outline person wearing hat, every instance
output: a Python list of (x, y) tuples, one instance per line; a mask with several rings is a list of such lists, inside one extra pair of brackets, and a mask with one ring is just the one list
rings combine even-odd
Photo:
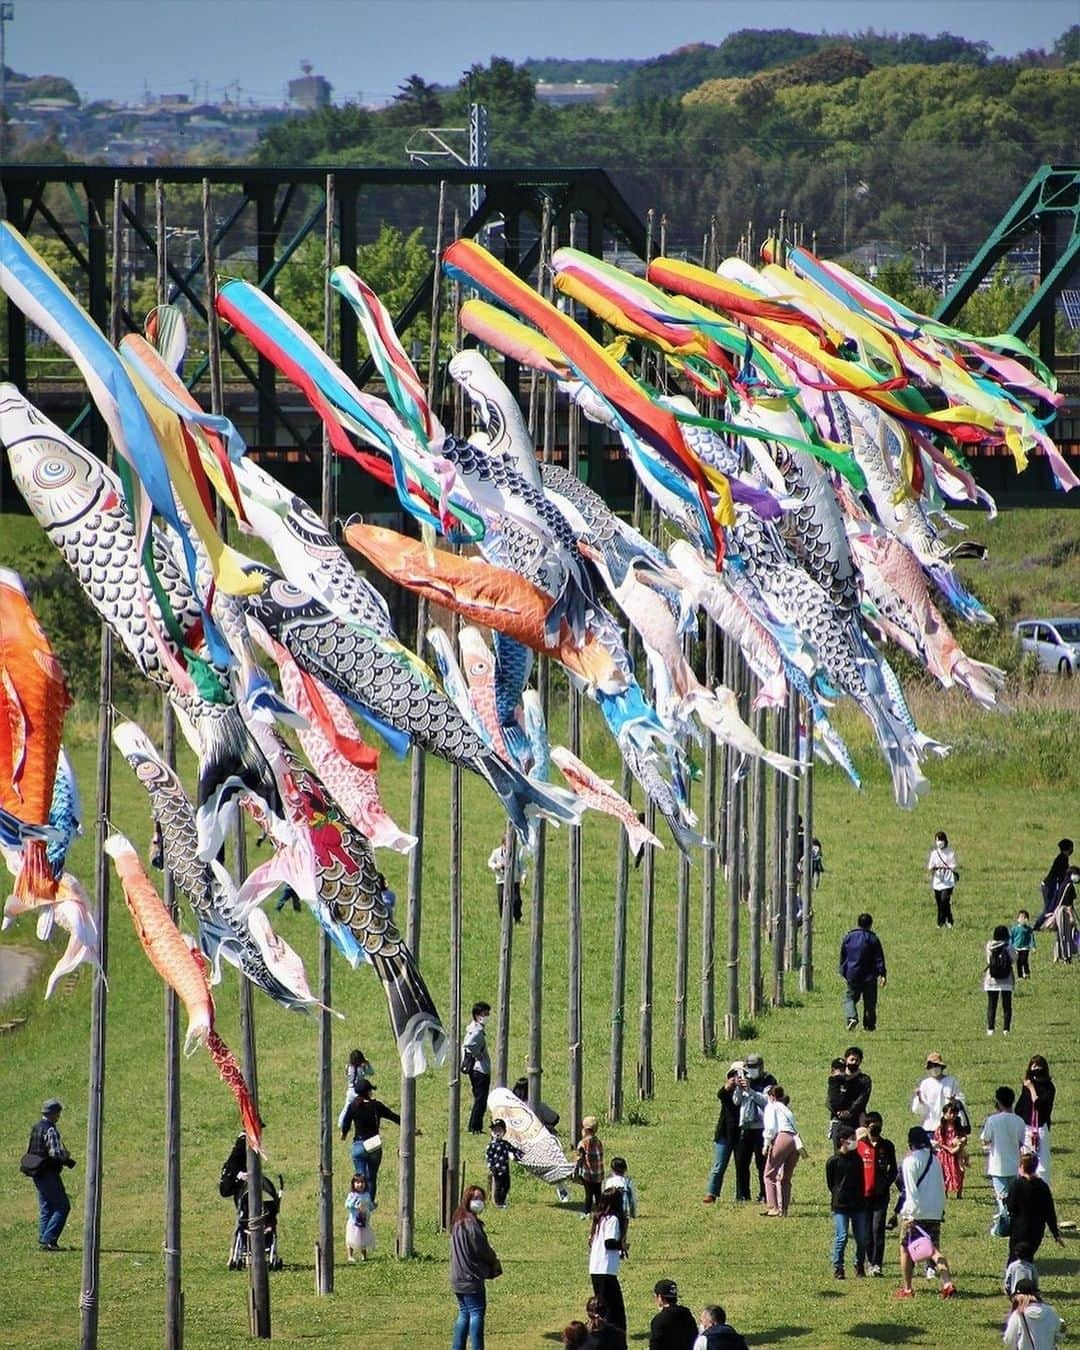
[(925, 1077), (917, 1084), (911, 1105), (911, 1111), (921, 1118), (921, 1127), (932, 1137), (940, 1124), (942, 1110), (946, 1102), (953, 1100), (964, 1103), (965, 1097), (956, 1078), (946, 1073), (946, 1063), (939, 1051), (927, 1054), (925, 1065)]
[(739, 1106), (735, 1099), (737, 1079), (744, 1069), (744, 1061), (738, 1060), (731, 1064), (724, 1081), (717, 1093), (720, 1109), (714, 1133), (714, 1158), (703, 1203), (714, 1204), (719, 1196), (727, 1167), (738, 1140), (739, 1132)]
[(746, 1055), (743, 1071), (737, 1074), (734, 1100), (739, 1109), (739, 1133), (735, 1148), (736, 1202), (746, 1202), (752, 1200), (750, 1175), (751, 1161), (755, 1163), (758, 1179), (757, 1201), (762, 1204), (765, 1200), (764, 1177), (764, 1112), (768, 1103), (767, 1090), (776, 1085), (776, 1077), (765, 1072), (762, 1055), (756, 1051)]
[(582, 1118), (582, 1137), (577, 1146), (574, 1178), (582, 1183), (585, 1189), (582, 1218), (589, 1217), (601, 1198), (604, 1175), (604, 1155), (603, 1144), (596, 1134), (598, 1123), (596, 1116), (589, 1115)]
[[(359, 1085), (341, 1120), (341, 1138), (347, 1139), (350, 1127), (354, 1128), (352, 1155), (354, 1173), (366, 1176), (372, 1207), (376, 1204), (377, 1177), (382, 1158), (382, 1144), (379, 1128), (379, 1120), (390, 1120), (400, 1126), (400, 1116), (372, 1096), (376, 1086), (366, 1078)], [(414, 1133), (418, 1138), (422, 1132), (418, 1129)]]
[(649, 1350), (691, 1350), (698, 1335), (697, 1322), (689, 1309), (678, 1303), (678, 1287), (673, 1279), (661, 1279), (654, 1286), (654, 1294), (658, 1310), (650, 1323)]
[(60, 1251), (59, 1241), (70, 1211), (70, 1202), (61, 1176), (63, 1168), (76, 1166), (74, 1161), (63, 1144), (57, 1128), (63, 1105), (57, 1098), (44, 1101), (41, 1118), (32, 1128), (26, 1154), (37, 1162), (32, 1171), (27, 1171), (34, 1182), (39, 1198), (39, 1245), (42, 1251), (55, 1252)]

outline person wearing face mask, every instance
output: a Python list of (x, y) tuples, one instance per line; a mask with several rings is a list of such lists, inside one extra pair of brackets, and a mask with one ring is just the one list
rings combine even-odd
[(849, 1230), (855, 1234), (855, 1274), (861, 1278), (866, 1272), (868, 1213), (864, 1182), (863, 1160), (858, 1156), (855, 1132), (850, 1126), (840, 1126), (836, 1132), (835, 1151), (826, 1162), (825, 1178), (830, 1194), (830, 1203), (834, 1224), (832, 1261), (835, 1279), (845, 1279), (844, 1260)]
[(743, 1073), (737, 1075), (733, 1101), (739, 1112), (739, 1132), (735, 1150), (736, 1202), (751, 1201), (750, 1165), (752, 1160), (756, 1167), (758, 1179), (757, 1201), (762, 1204), (765, 1200), (764, 1179), (764, 1113), (768, 1101), (767, 1090), (776, 1085), (776, 1077), (765, 1072), (762, 1056), (754, 1052), (745, 1057)]
[(452, 1215), (450, 1225), (450, 1286), (457, 1299), (458, 1311), (452, 1334), (452, 1350), (466, 1350), (467, 1339), (473, 1350), (483, 1350), (486, 1307), (486, 1282), (502, 1274), (501, 1265), (487, 1238), (484, 1226), (479, 1217), (485, 1208), (486, 1194), (483, 1188), (473, 1185), (465, 1188), (460, 1203)]
[(945, 1072), (947, 1066), (941, 1054), (935, 1051), (928, 1054), (926, 1060), (926, 1073), (917, 1085), (911, 1104), (912, 1113), (921, 1117), (921, 1126), (931, 1137), (939, 1126), (943, 1107), (947, 1101), (954, 1100), (964, 1104), (965, 1097), (956, 1078)]
[(1050, 1130), (1056, 1090), (1046, 1058), (1038, 1054), (1030, 1059), (1020, 1092), (1017, 1097), (1015, 1109), (1027, 1127), (1026, 1147), (1038, 1157), (1038, 1176), (1049, 1183), (1050, 1169)]
[(934, 1156), (929, 1135), (917, 1125), (909, 1130), (908, 1141), (909, 1150), (901, 1165), (900, 1185), (903, 1196), (900, 1208), (901, 1228), (901, 1251), (900, 1262), (902, 1283), (895, 1296), (899, 1299), (914, 1298), (913, 1281), (916, 1259), (922, 1259), (922, 1255), (913, 1256), (910, 1248), (921, 1240), (929, 1239), (932, 1250), (928, 1255), (936, 1274), (941, 1276), (940, 1298), (952, 1298), (956, 1292), (949, 1264), (940, 1248), (940, 1233), (945, 1207), (944, 1177), (940, 1164)]
[(883, 1123), (881, 1114), (874, 1110), (865, 1114), (865, 1128), (857, 1131), (857, 1152), (863, 1163), (863, 1178), (868, 1210), (868, 1226), (866, 1259), (869, 1276), (881, 1277), (883, 1272), (886, 1232), (892, 1187), (898, 1175), (898, 1164), (894, 1143), (882, 1135)]
[(871, 1077), (862, 1071), (863, 1053), (859, 1046), (850, 1046), (844, 1053), (842, 1070), (830, 1072), (827, 1088), (827, 1106), (830, 1116), (829, 1139), (835, 1141), (835, 1132), (838, 1126), (845, 1125), (854, 1128), (861, 1124), (871, 1095), (872, 1083)]
[(463, 1036), (461, 1071), (469, 1077), (473, 1093), (473, 1102), (467, 1126), (471, 1134), (482, 1134), (488, 1094), (491, 1078), (491, 1062), (486, 1043), (485, 1027), (491, 1011), (490, 1005), (485, 1002), (478, 1002), (473, 1005), (471, 1019)]
[(929, 873), (937, 911), (937, 926), (941, 928), (953, 928), (952, 898), (959, 871), (954, 850), (949, 846), (948, 837), (942, 830), (936, 834), (926, 867)]
[(848, 932), (843, 939), (840, 952), (839, 973), (847, 983), (843, 1001), (847, 1029), (851, 1032), (859, 1023), (858, 1005), (861, 999), (863, 1026), (868, 1033), (876, 1029), (878, 987), (884, 988), (887, 981), (886, 965), (882, 945), (873, 928), (873, 918), (868, 912), (858, 915), (856, 927)]

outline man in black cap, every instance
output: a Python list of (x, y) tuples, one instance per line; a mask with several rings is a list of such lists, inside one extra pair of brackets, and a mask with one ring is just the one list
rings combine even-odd
[(35, 1160), (32, 1171), (27, 1171), (24, 1158), (24, 1169), (32, 1178), (38, 1192), (40, 1213), (39, 1244), (42, 1251), (55, 1252), (61, 1250), (58, 1244), (70, 1210), (70, 1201), (63, 1183), (61, 1174), (63, 1167), (74, 1167), (75, 1163), (62, 1143), (57, 1127), (63, 1104), (57, 1099), (49, 1099), (43, 1105), (41, 1118), (32, 1128), (27, 1149), (27, 1158)]
[(691, 1350), (698, 1335), (698, 1328), (695, 1318), (688, 1308), (678, 1304), (678, 1290), (676, 1282), (671, 1279), (661, 1279), (653, 1286), (658, 1311), (651, 1321), (649, 1343), (649, 1350)]

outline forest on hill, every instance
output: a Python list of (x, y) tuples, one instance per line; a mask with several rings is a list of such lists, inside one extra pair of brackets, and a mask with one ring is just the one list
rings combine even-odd
[[(668, 216), (673, 241), (692, 247), (715, 215), (722, 248), (731, 249), (749, 220), (760, 234), (783, 208), (817, 235), (822, 249), (838, 254), (868, 240), (890, 240), (902, 248), (972, 253), (1040, 163), (1074, 163), (1080, 155), (1080, 24), (1063, 33), (1050, 51), (1032, 51), (1010, 60), (990, 59), (986, 45), (948, 36), (804, 35), (788, 31), (736, 33), (714, 48), (702, 43), (627, 69), (627, 63), (530, 61), (519, 66), (501, 56), (469, 68), (454, 89), (439, 88), (415, 74), (402, 83), (392, 105), (378, 112), (348, 105), (288, 119), (267, 131), (256, 152), (263, 163), (322, 162), (373, 166), (407, 162), (406, 143), (417, 128), (463, 126), (470, 100), (486, 104), (490, 120), (489, 163), (494, 166), (595, 165), (605, 168), (635, 209), (657, 208)], [(536, 98), (536, 79), (618, 83), (609, 103), (554, 108)]]

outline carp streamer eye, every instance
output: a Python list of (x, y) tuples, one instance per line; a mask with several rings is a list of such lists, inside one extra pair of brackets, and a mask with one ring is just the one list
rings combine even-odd
[(36, 480), (46, 487), (55, 487), (62, 486), (73, 478), (75, 473), (74, 466), (67, 460), (60, 458), (47, 458), (38, 465), (35, 474)]

